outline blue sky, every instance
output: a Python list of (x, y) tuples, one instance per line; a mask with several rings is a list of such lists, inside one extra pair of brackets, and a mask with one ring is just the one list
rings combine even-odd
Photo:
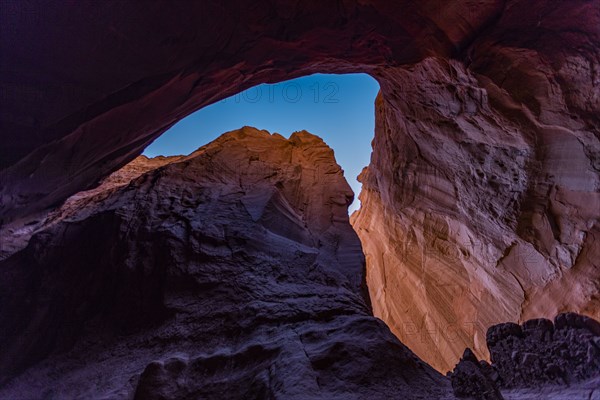
[(355, 201), (350, 208), (350, 213), (359, 207), (358, 196), (361, 184), (355, 179), (364, 166), (368, 165), (371, 152), (371, 142), (374, 132), (374, 101), (380, 86), (373, 78), (365, 74), (349, 74), (343, 75), (315, 74), (304, 77), (271, 85), (263, 84), (199, 110), (180, 121), (151, 144), (143, 153), (148, 156), (188, 154), (218, 137), (225, 132), (240, 128), (245, 125), (267, 130), (272, 133), (276, 132), (288, 138), (294, 131), (306, 130), (321, 137), (334, 151), (336, 159), (343, 169), (346, 178), (355, 193)]

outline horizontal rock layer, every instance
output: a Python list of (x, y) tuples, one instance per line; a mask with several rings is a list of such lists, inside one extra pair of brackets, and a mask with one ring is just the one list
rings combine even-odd
[(184, 398), (229, 399), (335, 399), (444, 398), (450, 389), (445, 379), (400, 343), (383, 323), (372, 316), (364, 279), (364, 261), (359, 240), (348, 221), (347, 208), (354, 196), (328, 146), (308, 132), (296, 132), (288, 139), (248, 127), (226, 134), (187, 157), (153, 159), (139, 158), (107, 179), (100, 187), (72, 198), (38, 224), (27, 245), (0, 262), (0, 344), (0, 398), (43, 398), (180, 399)]

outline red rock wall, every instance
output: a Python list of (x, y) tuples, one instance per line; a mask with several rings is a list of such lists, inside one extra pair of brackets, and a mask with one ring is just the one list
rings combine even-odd
[[(492, 323), (543, 316), (570, 309), (597, 316), (598, 287), (599, 129), (600, 1), (592, 0), (383, 1), (320, 1), (144, 2), (16, 2), (0, 7), (2, 95), (0, 105), (2, 145), (0, 149), (0, 218), (4, 223), (39, 212), (90, 186), (140, 154), (144, 147), (179, 119), (201, 107), (262, 82), (273, 82), (315, 72), (367, 72), (377, 78), (382, 88), (372, 164), (364, 175), (363, 211), (354, 219), (370, 264), (368, 273), (375, 310), (410, 346), (439, 369), (449, 369), (466, 345), (473, 344), (478, 355), (484, 352), (481, 332)], [(425, 321), (435, 333), (423, 335)]]
[(382, 94), (377, 100), (376, 131), (371, 164), (363, 174), (362, 208), (352, 219), (367, 257), (367, 279), (376, 315), (386, 321), (399, 338), (424, 359), (442, 371), (450, 369), (466, 347), (473, 347), (479, 356), (486, 356), (485, 331), (490, 325), (504, 321), (522, 322), (533, 317), (553, 318), (560, 311), (575, 311), (600, 317), (600, 224), (600, 118), (600, 49), (594, 44), (600, 30), (600, 10), (592, 2), (571, 8), (572, 2), (559, 7), (537, 4), (527, 12), (514, 2), (486, 35), (476, 40), (461, 61), (433, 58), (383, 73)]

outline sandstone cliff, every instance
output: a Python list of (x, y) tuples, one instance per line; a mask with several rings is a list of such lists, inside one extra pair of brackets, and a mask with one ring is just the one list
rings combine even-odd
[(376, 315), (386, 321), (399, 338), (424, 359), (442, 371), (449, 370), (467, 347), (472, 347), (481, 358), (485, 356), (485, 332), (489, 326), (505, 321), (521, 322), (534, 317), (553, 317), (564, 310), (581, 312), (600, 318), (600, 243), (597, 239), (600, 232), (600, 175), (597, 165), (600, 145), (596, 118), (574, 123), (568, 118), (572, 105), (564, 102), (567, 91), (550, 79), (543, 90), (564, 94), (544, 101), (550, 103), (538, 115), (489, 78), (466, 69), (462, 63), (431, 58), (410, 68), (397, 69), (393, 76), (395, 84), (382, 86), (382, 96), (377, 99), (376, 131), (371, 164), (362, 174), (361, 209), (352, 216), (352, 224), (360, 236), (367, 259), (367, 278)]
[[(260, 83), (279, 81), (317, 72), (366, 72), (381, 83), (372, 163), (364, 174), (363, 210), (353, 219), (366, 251), (373, 308), (402, 340), (439, 370), (449, 370), (468, 345), (481, 357), (485, 357), (484, 332), (488, 326), (508, 320), (516, 322), (574, 309), (598, 318), (599, 268), (600, 74), (600, 0), (501, 0), (301, 1), (174, 2), (157, 0), (143, 8), (135, 1), (122, 0), (117, 6), (110, 2), (11, 2), (0, 7), (2, 95), (0, 99), (0, 229), (15, 236), (1, 252), (5, 257), (22, 248), (32, 233), (43, 228), (43, 214), (70, 196), (90, 187), (139, 155), (144, 148), (179, 119), (204, 106)], [(28, 285), (41, 279), (34, 272), (27, 279)]]
[[(527, 12), (515, 2), (509, 2), (501, 17), (491, 27), (475, 39), (459, 59), (430, 58), (411, 65), (382, 72), (381, 95), (377, 101), (376, 128), (371, 164), (362, 174), (361, 210), (351, 218), (367, 256), (367, 278), (375, 311), (412, 350), (442, 372), (451, 369), (466, 347), (471, 347), (479, 357), (486, 357), (485, 332), (489, 326), (505, 321), (522, 322), (531, 318), (552, 318), (560, 312), (575, 311), (600, 318), (600, 77), (599, 73), (600, 43), (600, 6), (575, 2), (556, 7), (544, 2), (534, 2)], [(579, 20), (577, 30), (565, 28)]]
[(0, 398), (129, 398), (144, 399), (218, 398), (235, 399), (340, 399), (439, 398), (447, 395), (448, 382), (404, 347), (382, 322), (372, 317), (364, 281), (364, 262), (358, 238), (348, 222), (347, 207), (354, 196), (333, 157), (333, 151), (318, 138), (306, 132), (296, 132), (288, 139), (249, 127), (226, 134), (188, 156), (163, 159), (138, 158), (95, 189), (72, 198), (41, 222), (26, 246), (0, 262), (0, 344)]

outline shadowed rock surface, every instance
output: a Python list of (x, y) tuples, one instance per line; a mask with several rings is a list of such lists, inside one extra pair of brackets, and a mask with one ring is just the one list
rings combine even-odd
[(488, 327), (504, 321), (521, 322), (570, 310), (599, 319), (600, 198), (600, 0), (480, 0), (256, 1), (146, 2), (124, 1), (32, 2), (4, 2), (0, 8), (1, 82), (0, 229), (18, 234), (1, 253), (5, 256), (25, 245), (27, 236), (37, 229), (45, 211), (89, 187), (138, 156), (146, 146), (178, 120), (200, 108), (260, 83), (279, 81), (316, 72), (365, 72), (375, 77), (381, 85), (372, 161), (363, 175), (362, 210), (352, 218), (367, 256), (367, 275), (374, 311), (415, 353), (442, 372), (451, 369), (467, 346), (480, 358), (486, 358), (485, 333)]
[(480, 400), (504, 400), (496, 383), (497, 375), (493, 369), (487, 362), (478, 360), (471, 350), (467, 348), (463, 354), (461, 359), (452, 372), (448, 374), (450, 377), (454, 393), (457, 397), (462, 398), (468, 397)]
[(600, 323), (590, 318), (572, 313), (558, 314), (554, 322), (544, 319), (536, 319), (527, 321), (520, 326), (515, 324), (502, 324), (491, 327), (488, 331), (487, 340), (493, 366), (498, 375), (499, 385), (504, 388), (539, 386), (546, 384), (571, 384), (600, 375)]
[(127, 185), (130, 181), (148, 171), (173, 162), (183, 160), (185, 156), (172, 156), (168, 157), (160, 156), (150, 159), (143, 155), (136, 158), (125, 167), (118, 170), (107, 177), (96, 187), (89, 190), (77, 193), (69, 198), (59, 207), (48, 212), (42, 212), (34, 214), (23, 220), (16, 221), (0, 226), (0, 261), (26, 246), (32, 235), (78, 212), (89, 203), (96, 202), (110, 194), (114, 188)]
[[(546, 319), (531, 319), (522, 324), (506, 323), (493, 326), (487, 331), (487, 343), (491, 356), (492, 364), (477, 359), (470, 349), (466, 350), (460, 361), (449, 375), (454, 392), (459, 397), (466, 397), (481, 400), (490, 400), (503, 399), (498, 390), (502, 388), (509, 398), (530, 398), (531, 392), (522, 388), (554, 389), (555, 394), (549, 389), (537, 394), (537, 398), (594, 399), (600, 396), (600, 387), (597, 383), (600, 378), (600, 323), (590, 318), (572, 313), (558, 314), (553, 322)], [(566, 387), (574, 388), (570, 395)]]
[(347, 208), (353, 196), (331, 151), (319, 138), (306, 132), (296, 132), (288, 139), (247, 127), (224, 135), (188, 156), (166, 159), (137, 159), (90, 192), (79, 194), (42, 222), (25, 247), (0, 262), (0, 344), (0, 399), (64, 398), (207, 399), (425, 399), (446, 398), (450, 389), (447, 381), (399, 342), (382, 322), (372, 317), (364, 281), (364, 261), (358, 240), (348, 221)]

